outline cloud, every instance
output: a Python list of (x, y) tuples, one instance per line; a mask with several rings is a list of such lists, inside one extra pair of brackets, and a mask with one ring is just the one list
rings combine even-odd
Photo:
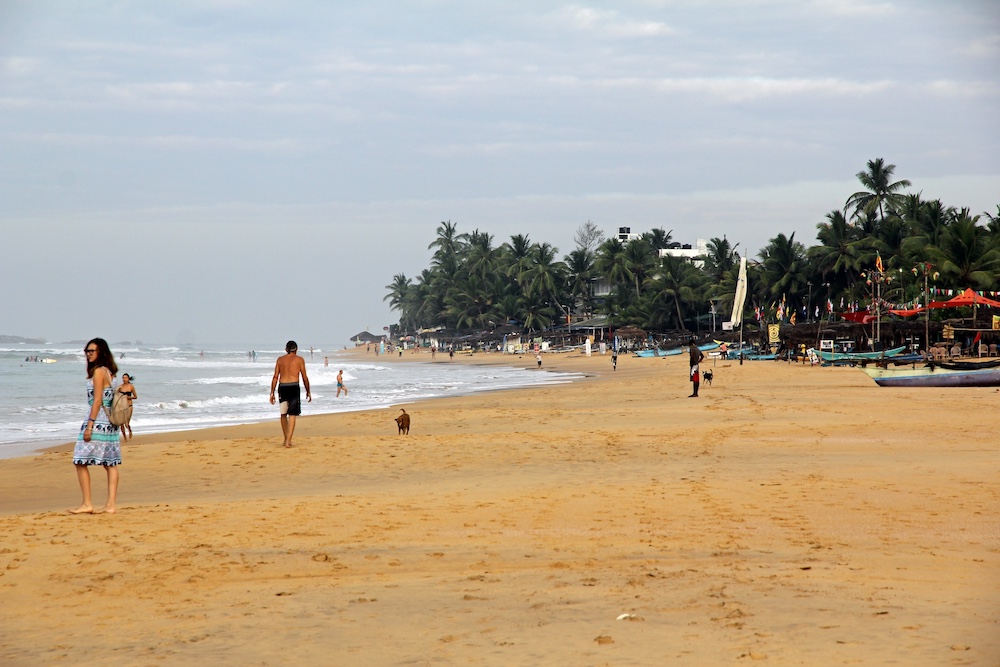
[(664, 23), (657, 21), (628, 19), (621, 16), (617, 10), (602, 10), (578, 6), (571, 6), (562, 9), (552, 14), (553, 19), (558, 23), (577, 31), (584, 31), (607, 37), (620, 38), (670, 36), (676, 34), (676, 30)]
[(0, 58), (0, 71), (5, 75), (16, 77), (24, 77), (33, 75), (40, 69), (41, 60), (37, 58), (23, 57), (8, 57), (6, 58)]
[(981, 81), (937, 80), (928, 82), (921, 87), (926, 94), (948, 98), (956, 97), (969, 98), (996, 97), (1000, 96), (1000, 86), (997, 82)]
[(895, 13), (895, 8), (891, 2), (872, 2), (868, 0), (814, 0), (809, 4), (814, 8), (822, 12), (838, 16), (855, 17), (884, 17)]
[(247, 152), (298, 154), (313, 150), (313, 148), (298, 141), (287, 139), (266, 140), (229, 137), (206, 137), (190, 135), (167, 135), (133, 136), (117, 135), (41, 133), (14, 135), (13, 139), (52, 146), (73, 147), (114, 147), (195, 151), (210, 149)]
[(967, 55), (977, 58), (997, 60), (1000, 56), (1000, 34), (993, 34), (982, 38), (972, 40), (964, 50)]

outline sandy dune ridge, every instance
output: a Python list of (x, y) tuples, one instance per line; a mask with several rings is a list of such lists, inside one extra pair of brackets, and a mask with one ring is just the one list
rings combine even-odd
[[(1000, 393), (992, 389), (880, 390), (860, 370), (814, 368), (771, 362), (714, 365), (715, 383), (690, 400), (685, 359), (622, 358), (613, 373), (609, 357), (545, 354), (544, 367), (588, 373), (579, 383), (411, 403), (412, 435), (397, 437), (393, 409), (300, 418), (294, 450), (282, 450), (278, 422), (137, 438), (125, 447), (118, 515), (70, 516), (63, 513), (80, 499), (67, 449), (0, 463), (0, 665), (256, 664), (719, 665), (750, 663), (784, 665), (1000, 665)], [(455, 362), (535, 366), (533, 357), (459, 354)], [(430, 362), (430, 354), (409, 354), (380, 363)], [(94, 470), (95, 503), (103, 503), (104, 473)]]

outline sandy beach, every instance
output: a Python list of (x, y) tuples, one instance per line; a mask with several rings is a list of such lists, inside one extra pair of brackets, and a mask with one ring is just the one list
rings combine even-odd
[[(0, 462), (0, 659), (2, 665), (321, 665), (1000, 665), (1000, 392), (994, 389), (880, 389), (860, 369), (811, 367), (773, 362), (713, 363), (714, 383), (691, 400), (685, 358), (621, 358), (614, 373), (608, 355), (545, 354), (544, 368), (588, 373), (583, 382), (410, 403), (411, 435), (397, 436), (392, 409), (321, 416), (301, 417), (292, 450), (283, 450), (278, 422), (136, 438), (124, 446), (118, 514), (69, 516), (64, 511), (80, 502), (69, 448)], [(458, 355), (454, 362), (535, 366), (532, 356)], [(384, 363), (431, 363), (429, 353), (380, 357)], [(103, 504), (106, 486), (103, 470), (93, 471), (95, 504)]]

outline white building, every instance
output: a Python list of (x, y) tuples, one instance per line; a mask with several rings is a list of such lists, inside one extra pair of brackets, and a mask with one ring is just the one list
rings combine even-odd
[(670, 244), (678, 246), (658, 250), (658, 257), (669, 256), (687, 258), (696, 266), (701, 268), (705, 262), (700, 258), (708, 255), (707, 240), (703, 239), (697, 239), (693, 248), (691, 244)]
[[(658, 250), (658, 257), (670, 256), (688, 259), (698, 268), (702, 268), (704, 264), (702, 257), (708, 254), (707, 239), (697, 239), (695, 245), (676, 243), (670, 243), (671, 247)], [(611, 290), (610, 284), (603, 278), (598, 278), (593, 282), (594, 296), (599, 297), (607, 296)], [(625, 243), (643, 237), (642, 233), (632, 233), (629, 227), (619, 227), (616, 237), (620, 242)]]

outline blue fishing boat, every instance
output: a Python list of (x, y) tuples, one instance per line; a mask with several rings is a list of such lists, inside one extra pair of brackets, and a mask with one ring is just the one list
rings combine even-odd
[(875, 360), (898, 355), (906, 350), (906, 346), (901, 346), (887, 350), (874, 352), (831, 352), (823, 350), (817, 352), (821, 360), (827, 362), (847, 362), (865, 360)]
[[(632, 356), (641, 357), (666, 357), (679, 355), (689, 349), (685, 346), (666, 350), (655, 348), (634, 352)], [(720, 344), (713, 342), (697, 346), (703, 352), (716, 349)]]
[(975, 364), (971, 363), (942, 363), (916, 367), (895, 367), (885, 368), (868, 366), (862, 369), (880, 386), (885, 387), (995, 387), (1000, 386), (1000, 363)]

